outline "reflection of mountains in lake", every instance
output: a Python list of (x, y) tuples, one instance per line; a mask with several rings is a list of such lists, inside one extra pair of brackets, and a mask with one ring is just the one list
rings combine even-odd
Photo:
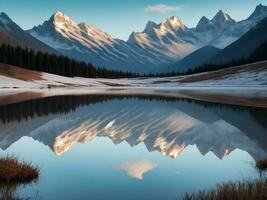
[(84, 143), (89, 141), (97, 137), (109, 137), (115, 145), (125, 141), (133, 146), (143, 142), (149, 151), (156, 150), (169, 157), (175, 158), (189, 145), (196, 145), (200, 152), (204, 155), (211, 151), (221, 159), (235, 149), (240, 149), (249, 153), (255, 160), (266, 156), (267, 148), (267, 121), (265, 118), (267, 111), (263, 109), (228, 106), (207, 103), (190, 100), (186, 100), (157, 97), (148, 97), (144, 96), (140, 97), (90, 96), (60, 96), (28, 101), (4, 106), (0, 106), (0, 148), (5, 149), (24, 136), (31, 137), (50, 147), (55, 153), (59, 155), (67, 151), (77, 142)]

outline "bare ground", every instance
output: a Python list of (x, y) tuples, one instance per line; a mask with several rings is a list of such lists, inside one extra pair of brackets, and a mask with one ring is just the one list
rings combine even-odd
[(11, 78), (17, 79), (25, 81), (43, 80), (45, 80), (42, 78), (42, 74), (41, 72), (24, 69), (19, 67), (13, 66), (6, 64), (1, 64), (0, 62), (0, 75), (5, 76)]

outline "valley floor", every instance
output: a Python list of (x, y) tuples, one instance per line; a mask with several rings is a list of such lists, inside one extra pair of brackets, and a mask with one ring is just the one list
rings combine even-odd
[(0, 104), (3, 104), (8, 99), (12, 98), (16, 101), (37, 98), (45, 96), (76, 94), (110, 94), (123, 95), (127, 94), (136, 95), (155, 95), (199, 99), (225, 103), (226, 102), (233, 104), (247, 105), (267, 107), (267, 61), (235, 67), (221, 70), (190, 75), (173, 77), (151, 78), (114, 79), (105, 79), (101, 78), (93, 79), (77, 77), (71, 78), (40, 72), (28, 70), (21, 68), (4, 64), (0, 64)]
[(21, 68), (4, 64), (0, 64), (0, 89), (11, 88), (39, 89), (65, 87), (71, 88), (80, 87), (99, 87), (103, 88), (122, 87), (195, 87), (267, 87), (267, 60), (262, 62), (239, 66), (221, 70), (190, 75), (173, 77), (151, 78), (114, 79), (105, 79), (101, 78), (93, 79), (77, 77), (72, 78), (60, 76), (52, 74), (28, 70)]

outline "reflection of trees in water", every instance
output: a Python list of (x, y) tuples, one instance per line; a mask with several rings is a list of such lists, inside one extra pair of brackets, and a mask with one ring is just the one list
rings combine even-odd
[(18, 197), (16, 193), (17, 190), (20, 186), (17, 184), (0, 184), (0, 200), (15, 200), (22, 199)]
[(49, 97), (21, 102), (13, 104), (4, 105), (0, 106), (0, 118), (3, 123), (7, 123), (11, 121), (21, 121), (22, 119), (27, 120), (35, 117), (36, 116), (46, 116), (50, 114), (65, 114), (69, 112), (74, 111), (78, 108), (87, 105), (92, 105), (98, 103), (102, 103), (107, 101), (118, 100), (136, 99), (140, 100), (149, 101), (176, 102), (185, 102), (191, 104), (199, 105), (205, 108), (208, 108), (213, 110), (226, 108), (235, 111), (247, 111), (251, 113), (255, 118), (261, 121), (267, 116), (267, 109), (240, 106), (217, 103), (206, 102), (197, 100), (181, 98), (170, 97), (142, 95), (137, 96), (135, 95), (69, 95), (67, 96), (57, 96)]
[(31, 183), (24, 184), (20, 183), (0, 183), (0, 200), (23, 200), (36, 199), (37, 197), (37, 196), (33, 198), (29, 197), (25, 197), (23, 198), (19, 197), (19, 194), (17, 194), (17, 190), (20, 188), (25, 187), (31, 185)]

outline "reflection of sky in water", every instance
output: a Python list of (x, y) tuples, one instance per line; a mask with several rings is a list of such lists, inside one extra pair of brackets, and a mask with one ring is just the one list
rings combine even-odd
[(156, 165), (156, 164), (150, 161), (144, 160), (135, 160), (137, 161), (132, 161), (120, 164), (119, 167), (121, 169), (127, 172), (128, 175), (132, 177), (137, 179), (142, 180), (145, 173), (153, 169)]
[[(76, 144), (71, 150), (60, 156), (56, 156), (47, 146), (43, 146), (29, 138), (24, 137), (9, 148), (4, 154), (18, 155), (22, 158), (33, 162), (41, 166), (41, 176), (39, 185), (22, 189), (21, 195), (38, 193), (44, 199), (88, 199), (89, 196), (93, 199), (121, 199), (137, 199), (141, 198), (148, 199), (172, 199), (186, 192), (214, 186), (218, 182), (241, 179), (253, 178), (257, 177), (257, 173), (253, 167), (254, 160), (245, 152), (237, 149), (221, 161), (212, 153), (202, 156), (195, 146), (190, 146), (184, 150), (180, 156), (174, 160), (164, 156), (158, 152), (148, 152), (146, 148), (142, 143), (133, 148), (124, 142), (116, 146), (107, 138), (97, 138), (87, 144)], [(136, 179), (129, 176), (117, 167), (124, 163), (129, 163), (140, 160), (158, 165), (143, 175), (143, 179)]]

